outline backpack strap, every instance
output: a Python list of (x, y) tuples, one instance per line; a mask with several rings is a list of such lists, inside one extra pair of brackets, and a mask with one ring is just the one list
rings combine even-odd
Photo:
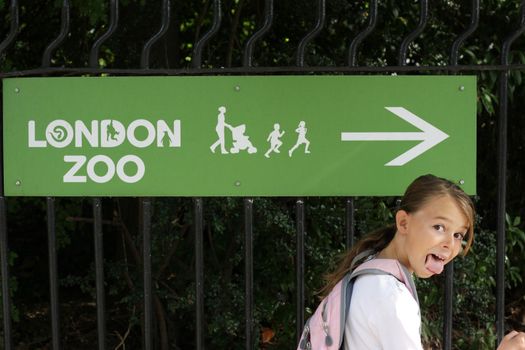
[(373, 250), (369, 249), (370, 250), (365, 250), (355, 256), (351, 262), (349, 270), (352, 271), (356, 268), (355, 267), (359, 265), (359, 264), (362, 260), (367, 261), (373, 259), (377, 253)]

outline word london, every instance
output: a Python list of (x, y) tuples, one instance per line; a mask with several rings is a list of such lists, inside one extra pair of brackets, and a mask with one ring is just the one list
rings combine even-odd
[[(45, 129), (44, 137), (37, 139), (36, 134), (37, 125), (34, 120), (28, 121), (28, 148), (44, 148), (50, 146), (56, 148), (63, 148), (73, 145), (77, 148), (83, 147), (84, 142), (92, 148), (112, 148), (120, 146), (126, 141), (131, 145), (138, 148), (147, 148), (155, 143), (155, 147), (164, 147), (164, 140), (167, 136), (169, 147), (181, 147), (181, 125), (180, 120), (174, 120), (171, 128), (165, 120), (158, 120), (156, 124), (144, 119), (133, 120), (126, 128), (120, 121), (114, 119), (92, 120), (89, 127), (81, 120), (75, 121), (73, 125), (66, 120), (58, 119), (50, 122)], [(97, 183), (105, 183), (111, 180), (116, 174), (121, 181), (128, 183), (134, 183), (142, 179), (145, 173), (145, 165), (142, 159), (135, 155), (126, 155), (120, 158), (116, 163), (109, 157), (105, 155), (95, 155), (88, 160), (85, 155), (64, 155), (64, 163), (74, 163), (62, 178), (64, 183), (86, 183), (88, 178)], [(126, 173), (126, 164), (133, 164), (136, 169), (134, 174)], [(86, 163), (86, 174), (81, 174)], [(106, 170), (101, 172), (101, 168)]]
[[(83, 139), (87, 141), (91, 147), (116, 147), (120, 145), (127, 139), (130, 144), (139, 148), (144, 148), (150, 146), (156, 139), (157, 143), (157, 147), (163, 147), (163, 138), (168, 135), (170, 147), (180, 147), (181, 143), (180, 120), (173, 120), (173, 129), (170, 129), (167, 123), (163, 120), (158, 120), (156, 126), (148, 120), (142, 119), (138, 119), (131, 122), (126, 129), (122, 123), (117, 120), (108, 119), (99, 121), (95, 120), (91, 121), (91, 128), (87, 127), (84, 121), (78, 120), (74, 122), (74, 128), (68, 121), (58, 119), (53, 121), (48, 124), (45, 130), (45, 140), (37, 140), (35, 134), (36, 124), (34, 120), (28, 121), (28, 145), (30, 148), (51, 146), (57, 148), (63, 148), (69, 146), (74, 141), (76, 147), (82, 147)], [(143, 140), (139, 140), (136, 135), (141, 128), (145, 130), (146, 136)]]

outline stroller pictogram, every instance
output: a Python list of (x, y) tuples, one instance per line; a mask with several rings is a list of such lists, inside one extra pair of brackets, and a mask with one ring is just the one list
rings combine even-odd
[(249, 136), (244, 135), (246, 128), (245, 124), (242, 124), (236, 127), (229, 127), (232, 133), (233, 142), (233, 146), (230, 150), (231, 153), (235, 154), (242, 150), (246, 150), (250, 154), (256, 153), (257, 149), (253, 145), (249, 139)]

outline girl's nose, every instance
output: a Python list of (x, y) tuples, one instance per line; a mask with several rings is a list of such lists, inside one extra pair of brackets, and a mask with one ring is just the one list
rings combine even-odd
[(443, 241), (442, 244), (443, 247), (448, 249), (452, 251), (454, 251), (455, 245), (454, 234), (449, 234), (451, 235), (444, 235)]

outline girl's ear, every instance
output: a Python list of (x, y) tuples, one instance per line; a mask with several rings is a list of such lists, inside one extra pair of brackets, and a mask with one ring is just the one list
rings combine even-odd
[(406, 211), (402, 210), (398, 210), (396, 214), (396, 227), (398, 232), (405, 235), (408, 230), (408, 227), (409, 215)]

